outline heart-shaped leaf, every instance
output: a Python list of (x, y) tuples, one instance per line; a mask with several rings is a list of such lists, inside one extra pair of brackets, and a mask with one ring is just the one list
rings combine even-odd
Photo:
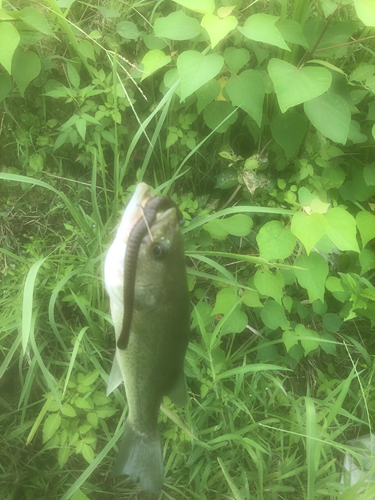
[(278, 144), (283, 148), (288, 157), (293, 156), (298, 150), (307, 131), (307, 121), (305, 117), (292, 109), (286, 113), (277, 115), (273, 120), (271, 125), (271, 129), (273, 136)]
[(337, 207), (330, 210), (325, 215), (328, 225), (327, 235), (337, 247), (342, 251), (351, 250), (359, 253), (359, 250), (356, 237), (356, 223), (354, 217), (348, 212), (345, 209)]
[(311, 255), (301, 255), (295, 260), (294, 265), (303, 269), (295, 269), (294, 271), (300, 285), (307, 290), (310, 302), (319, 299), (324, 302), (325, 283), (329, 270), (328, 265), (323, 256), (316, 252), (311, 252)]
[(308, 215), (304, 212), (298, 212), (292, 217), (291, 227), (291, 231), (305, 246), (308, 255), (312, 249), (319, 240), (326, 234), (328, 226), (326, 219), (322, 214), (314, 213)]
[(221, 89), (220, 83), (215, 79), (213, 79), (208, 82), (199, 88), (195, 93), (197, 97), (197, 102), (198, 114), (221, 93)]
[(224, 52), (224, 58), (225, 62), (228, 67), (233, 73), (237, 74), (240, 69), (250, 61), (250, 55), (249, 51), (243, 48), (238, 49), (234, 47), (227, 47)]
[(330, 71), (324, 68), (306, 67), (299, 69), (287, 62), (275, 58), (270, 60), (268, 67), (269, 74), (273, 82), (282, 113), (292, 107), (317, 97), (327, 91), (331, 84), (332, 78)]
[(213, 0), (173, 0), (177, 3), (196, 12), (203, 13), (205, 14), (208, 13), (212, 14), (214, 12), (215, 8), (215, 1)]
[(141, 62), (143, 66), (143, 75), (140, 81), (142, 81), (156, 71), (167, 64), (171, 61), (171, 57), (164, 54), (164, 52), (158, 49), (154, 49), (146, 53)]
[(210, 54), (206, 56), (197, 51), (189, 50), (184, 52), (177, 58), (177, 67), (181, 82), (181, 101), (183, 101), (190, 95), (210, 80), (214, 78), (220, 71), (224, 63), (224, 60), (222, 56), (215, 54)]
[(291, 232), (290, 228), (286, 228), (278, 221), (270, 221), (262, 226), (256, 238), (259, 248), (261, 257), (268, 260), (275, 259), (284, 259), (290, 256), (296, 243), (296, 237)]
[(20, 36), (16, 28), (11, 23), (7, 22), (2, 22), (0, 25), (0, 64), (2, 64), (8, 73), (11, 74), (11, 70), (12, 58), (20, 40)]
[(22, 96), (23, 97), (26, 89), (30, 82), (38, 76), (41, 70), (41, 63), (40, 59), (34, 52), (30, 51), (24, 51), (20, 49), (17, 49), (13, 56), (12, 65), (12, 74), (15, 81)]
[(230, 125), (236, 122), (238, 114), (232, 104), (226, 101), (214, 101), (207, 105), (204, 111), (203, 115), (206, 125), (213, 130), (217, 128), (216, 132), (223, 133), (227, 131)]
[(246, 70), (238, 76), (234, 76), (229, 79), (226, 85), (227, 92), (234, 106), (239, 106), (251, 116), (260, 128), (262, 117), (263, 103), (265, 92), (265, 87), (263, 78), (256, 70)]
[(326, 93), (307, 102), (305, 102), (304, 107), (305, 112), (310, 121), (319, 132), (333, 141), (345, 144), (348, 137), (351, 119), (351, 114), (347, 103), (344, 98), (336, 94), (330, 93)]
[(285, 42), (279, 30), (275, 26), (276, 21), (278, 21), (279, 17), (267, 14), (259, 13), (251, 16), (246, 20), (243, 27), (238, 27), (238, 30), (247, 38), (260, 42), (271, 44), (285, 50), (290, 51), (289, 47)]
[(211, 41), (211, 47), (213, 48), (231, 31), (236, 28), (238, 22), (235, 16), (229, 16), (222, 19), (217, 17), (212, 14), (206, 14), (203, 18), (201, 22), (202, 27), (204, 27), (208, 33)]
[(182, 10), (170, 14), (166, 17), (156, 19), (154, 25), (154, 32), (157, 37), (175, 40), (188, 40), (194, 38), (200, 34), (201, 28), (198, 20), (186, 15)]

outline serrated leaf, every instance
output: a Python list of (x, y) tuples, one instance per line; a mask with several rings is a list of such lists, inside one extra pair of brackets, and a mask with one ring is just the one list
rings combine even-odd
[(43, 426), (43, 444), (47, 442), (56, 432), (59, 428), (61, 423), (61, 417), (59, 413), (55, 413), (48, 416)]
[(64, 403), (62, 407), (62, 412), (65, 416), (72, 417), (76, 417), (77, 414), (75, 410), (70, 404), (66, 403)]
[(284, 282), (282, 274), (280, 272), (276, 272), (276, 274), (264, 269), (258, 269), (254, 277), (254, 284), (262, 296), (263, 295), (274, 298), (277, 303), (281, 304), (283, 293)]
[(211, 48), (214, 48), (220, 41), (226, 37), (229, 32), (235, 29), (238, 23), (236, 17), (231, 16), (220, 18), (212, 14), (206, 14), (203, 18), (201, 22), (202, 27), (205, 28), (209, 35), (211, 42)]
[(251, 16), (246, 20), (243, 27), (238, 27), (238, 30), (246, 37), (252, 40), (273, 45), (285, 50), (290, 51), (289, 47), (285, 42), (280, 32), (274, 24), (279, 20), (279, 17), (261, 13), (259, 13)]
[(58, 452), (58, 461), (60, 468), (61, 469), (62, 469), (68, 460), (70, 455), (71, 455), (71, 448), (67, 446), (60, 446)]
[(304, 67), (299, 69), (286, 61), (274, 58), (269, 61), (268, 70), (270, 76), (273, 82), (282, 114), (290, 108), (315, 98), (327, 91), (331, 84), (332, 78), (330, 71), (324, 68)]
[(74, 402), (75, 406), (78, 408), (83, 409), (87, 409), (92, 410), (93, 408), (93, 404), (91, 400), (92, 399), (86, 398), (88, 399), (83, 399), (82, 397), (78, 397)]
[(294, 265), (303, 269), (294, 269), (295, 274), (300, 285), (307, 290), (310, 302), (319, 299), (324, 303), (325, 282), (329, 271), (327, 262), (318, 252), (311, 252), (310, 255), (300, 255), (295, 261)]
[(201, 29), (199, 22), (194, 18), (186, 15), (182, 9), (176, 12), (173, 12), (166, 17), (161, 17), (155, 20), (154, 27), (155, 36), (175, 40), (187, 40), (192, 39), (200, 35)]
[(359, 249), (356, 238), (356, 222), (353, 216), (348, 212), (342, 208), (333, 208), (324, 215), (328, 224), (327, 235), (337, 247), (340, 251), (351, 250), (359, 253)]
[(97, 411), (96, 411), (99, 418), (106, 418), (110, 417), (116, 413), (117, 411), (117, 410), (110, 407), (103, 407), (105, 406), (98, 408)]
[(87, 414), (87, 419), (88, 421), (95, 430), (98, 426), (98, 417), (96, 413), (92, 412), (91, 412)]
[(313, 213), (309, 215), (304, 212), (298, 212), (292, 217), (291, 228), (291, 232), (302, 242), (308, 255), (312, 249), (327, 232), (328, 224), (324, 216), (318, 213)]
[(215, 77), (220, 71), (224, 63), (223, 57), (217, 54), (204, 55), (198, 51), (188, 50), (180, 54), (177, 60), (177, 67), (181, 82), (181, 100), (183, 101), (190, 95), (197, 90), (203, 85)]
[(90, 464), (94, 459), (95, 455), (93, 448), (89, 445), (84, 442), (82, 446), (81, 452), (86, 461)]
[(87, 386), (91, 386), (97, 379), (99, 376), (100, 372), (98, 369), (91, 372), (84, 376), (84, 377), (80, 382), (85, 385)]
[(20, 41), (20, 36), (16, 28), (11, 23), (7, 22), (0, 22), (0, 62), (9, 74), (11, 74), (12, 60), (13, 56)]

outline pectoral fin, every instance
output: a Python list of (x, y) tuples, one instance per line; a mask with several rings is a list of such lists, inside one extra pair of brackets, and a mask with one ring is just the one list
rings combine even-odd
[(113, 392), (122, 382), (123, 378), (119, 364), (117, 359), (117, 355), (115, 354), (114, 358), (113, 363), (109, 377), (107, 387), (107, 396)]
[(183, 407), (188, 404), (188, 396), (186, 383), (184, 371), (181, 369), (180, 373), (171, 389), (167, 394), (167, 395), (171, 400), (174, 403), (178, 406)]

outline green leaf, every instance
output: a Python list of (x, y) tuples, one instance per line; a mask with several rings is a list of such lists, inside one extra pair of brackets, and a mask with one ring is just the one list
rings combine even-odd
[(370, 26), (375, 27), (375, 5), (373, 0), (354, 0), (354, 3), (357, 15), (361, 21), (366, 25), (364, 26)]
[(325, 190), (328, 190), (334, 188), (339, 189), (345, 180), (345, 171), (340, 167), (328, 167), (324, 169), (322, 175), (321, 180), (324, 186)]
[(82, 446), (81, 452), (86, 461), (90, 464), (94, 459), (95, 455), (93, 448), (89, 445), (84, 442)]
[(290, 324), (286, 317), (284, 307), (273, 300), (268, 300), (264, 305), (264, 306), (260, 313), (260, 317), (265, 325), (272, 330), (275, 330), (280, 327), (284, 330), (288, 330)]
[(232, 76), (228, 81), (225, 87), (233, 105), (241, 108), (251, 116), (258, 125), (260, 127), (262, 119), (263, 103), (265, 92), (264, 80), (258, 72), (254, 70), (246, 70), (238, 76)]
[[(332, 354), (330, 355), (336, 356), (336, 349), (335, 340), (330, 334), (326, 333), (321, 336), (321, 343), (320, 341), (321, 348), (328, 354)], [(322, 341), (327, 339), (327, 342)]]
[(146, 53), (141, 62), (143, 66), (143, 74), (141, 80), (142, 82), (146, 78), (171, 61), (171, 57), (164, 54), (164, 52), (158, 49), (154, 49)]
[(310, 352), (318, 348), (320, 344), (319, 340), (319, 336), (314, 330), (306, 329), (304, 325), (298, 324), (295, 329), (295, 332), (298, 336), (306, 355)]
[(312, 251), (310, 255), (302, 255), (296, 258), (294, 265), (304, 269), (295, 269), (294, 271), (300, 285), (307, 290), (310, 302), (319, 299), (324, 303), (325, 282), (329, 272), (327, 261), (318, 253)]
[(96, 413), (91, 412), (87, 414), (87, 419), (88, 421), (95, 430), (98, 426), (98, 417)]
[[(367, 165), (363, 168), (363, 174), (365, 182), (368, 186), (375, 186), (375, 163), (371, 163), (373, 164)], [(375, 100), (374, 103), (375, 105)]]
[(324, 68), (306, 67), (299, 69), (287, 62), (276, 58), (269, 60), (268, 71), (273, 82), (281, 111), (283, 113), (289, 108), (305, 102), (317, 97), (327, 91), (331, 84), (332, 78), (330, 71)]
[(223, 219), (216, 219), (207, 223), (203, 228), (208, 231), (213, 238), (220, 239), (225, 239), (229, 233), (230, 234), (240, 237), (247, 236), (250, 232), (253, 222), (251, 218), (243, 214), (239, 214)]
[(17, 85), (22, 97), (24, 97), (24, 93), (26, 89), (30, 82), (38, 76), (41, 70), (41, 63), (40, 59), (34, 52), (17, 49), (13, 56), (12, 65), (12, 75)]
[(117, 411), (117, 410), (110, 407), (104, 407), (104, 406), (97, 409), (97, 414), (99, 418), (107, 418), (113, 416)]
[(295, 332), (289, 330), (285, 330), (287, 331), (284, 331), (282, 336), (283, 342), (286, 348), (287, 352), (295, 345), (298, 344), (298, 337)]
[(197, 102), (198, 114), (209, 104), (216, 99), (216, 97), (220, 94), (221, 90), (220, 83), (215, 79), (213, 79), (201, 86), (195, 93), (197, 97)]
[(61, 417), (59, 413), (55, 413), (48, 416), (43, 426), (43, 444), (47, 442), (56, 432), (59, 428), (61, 423)]
[(77, 397), (74, 403), (77, 408), (84, 409), (92, 410), (93, 408), (93, 404), (89, 398), (85, 399), (84, 399), (81, 397)]
[(58, 452), (58, 461), (60, 468), (61, 469), (62, 469), (68, 460), (70, 455), (71, 455), (71, 448), (68, 446), (60, 446)]
[(365, 274), (367, 272), (372, 269), (375, 269), (375, 253), (371, 250), (367, 249), (363, 249), (360, 253), (359, 257), (359, 261), (361, 266), (361, 275)]
[(42, 156), (38, 154), (34, 154), (30, 156), (29, 161), (29, 165), (31, 169), (35, 172), (41, 171), (43, 168), (44, 162)]
[(280, 259), (285, 259), (291, 255), (296, 243), (296, 238), (292, 233), (290, 228), (286, 228), (278, 221), (270, 221), (262, 226), (256, 238), (259, 248), (261, 257), (267, 260)]
[(299, 45), (303, 47), (307, 50), (309, 50), (309, 46), (304, 36), (301, 24), (297, 22), (290, 19), (279, 19), (276, 24), (276, 28), (278, 29), (285, 41)]
[(20, 36), (16, 28), (11, 23), (7, 22), (0, 22), (0, 62), (9, 74), (11, 74), (12, 60), (13, 56), (18, 45), (20, 40)]
[(235, 304), (238, 299), (238, 297), (233, 287), (229, 287), (219, 291), (216, 297), (216, 301), (215, 306), (212, 312), (212, 315), (220, 314), (224, 314)]
[(172, 0), (176, 3), (196, 12), (202, 13), (204, 14), (208, 13), (212, 14), (214, 12), (215, 8), (215, 4), (214, 0)]
[(255, 307), (263, 307), (263, 305), (260, 301), (258, 292), (254, 290), (247, 290), (242, 294), (243, 303), (250, 307), (254, 308)]
[[(368, 139), (367, 135), (361, 132), (361, 128), (360, 124), (356, 121), (351, 119), (349, 128), (348, 139), (354, 143), (354, 144), (358, 144), (366, 142)], [(374, 78), (374, 85), (375, 83), (375, 76)], [(374, 86), (374, 92), (375, 90), (375, 84)]]
[(323, 316), (323, 325), (324, 329), (331, 332), (335, 332), (339, 331), (340, 327), (342, 326), (343, 322), (340, 317), (336, 314), (332, 313), (328, 313)]
[(116, 9), (111, 9), (104, 7), (99, 7), (98, 9), (102, 16), (108, 18), (115, 18), (120, 17), (120, 12)]
[(305, 112), (310, 121), (319, 132), (333, 141), (345, 144), (348, 138), (351, 119), (351, 114), (347, 103), (344, 98), (336, 94), (330, 93), (326, 93), (315, 98), (307, 102), (305, 102), (304, 107)]
[(194, 18), (186, 15), (183, 10), (179, 10), (170, 14), (166, 17), (161, 17), (155, 20), (154, 27), (154, 32), (157, 37), (175, 40), (187, 40), (192, 39), (200, 35), (201, 30), (199, 22)]
[(65, 416), (72, 417), (76, 417), (77, 414), (75, 409), (69, 404), (68, 403), (64, 403), (62, 407), (62, 412)]
[(221, 19), (216, 16), (212, 14), (206, 14), (203, 18), (201, 22), (202, 27), (205, 28), (209, 35), (211, 42), (211, 48), (213, 49), (221, 40), (225, 38), (228, 33), (236, 28), (238, 23), (237, 19), (233, 16), (229, 16)]
[(220, 335), (224, 335), (229, 333), (233, 334), (236, 333), (240, 333), (245, 330), (248, 323), (248, 318), (245, 312), (240, 310), (236, 309), (231, 313), (229, 320), (225, 322), (220, 331)]
[(67, 70), (68, 78), (72, 86), (76, 89), (78, 89), (80, 85), (80, 79), (79, 74), (75, 67), (69, 61), (67, 64)]
[(249, 51), (244, 48), (227, 47), (224, 52), (224, 59), (226, 64), (232, 73), (237, 74), (240, 69), (248, 63), (250, 59), (250, 55)]
[[(10, 77), (6, 74), (2, 74), (4, 75), (0, 75), (0, 102), (4, 100), (7, 96), (11, 90), (12, 85), (12, 81)], [(0, 58), (1, 60), (1, 55)]]
[(215, 54), (210, 54), (206, 56), (197, 51), (191, 50), (187, 50), (180, 54), (177, 60), (177, 67), (181, 82), (181, 100), (183, 101), (190, 95), (197, 90), (203, 85), (215, 77), (220, 71), (223, 65), (224, 61), (222, 56)]
[(75, 126), (76, 126), (78, 132), (82, 138), (84, 140), (85, 140), (86, 130), (86, 120), (82, 118), (78, 118), (75, 122)]
[(307, 131), (307, 122), (305, 117), (292, 109), (283, 114), (276, 115), (272, 122), (271, 127), (272, 134), (277, 143), (281, 146), (289, 158), (299, 151), (298, 150)]
[(90, 372), (83, 377), (81, 381), (80, 379), (79, 381), (86, 386), (90, 386), (96, 381), (99, 376), (100, 372), (98, 369), (94, 370), (95, 371)]
[(260, 293), (262, 295), (274, 298), (277, 303), (281, 304), (283, 295), (284, 280), (282, 275), (279, 271), (274, 274), (268, 270), (264, 269), (258, 269), (254, 277), (254, 284)]
[(348, 212), (342, 208), (333, 208), (326, 213), (324, 217), (326, 218), (328, 224), (327, 235), (337, 247), (340, 251), (351, 250), (359, 252), (359, 249), (356, 238), (356, 222), (353, 216)]
[(237, 119), (238, 114), (232, 104), (226, 101), (214, 101), (207, 105), (205, 109), (203, 114), (204, 120), (207, 126), (213, 130), (217, 127), (216, 132), (219, 133), (223, 133), (227, 131), (231, 124), (235, 123)]
[(369, 212), (365, 211), (360, 211), (356, 217), (356, 222), (361, 236), (362, 242), (364, 248), (368, 242), (375, 237), (375, 216)]
[(78, 48), (81, 55), (82, 54), (85, 58), (90, 59), (95, 62), (96, 61), (94, 49), (93, 44), (91, 43), (87, 40), (82, 40), (79, 44)]
[(368, 78), (375, 74), (375, 65), (371, 64), (359, 64), (359, 65), (355, 67), (355, 69), (351, 72), (349, 80), (351, 81), (355, 81), (359, 82), (364, 81)]
[(79, 489), (75, 491), (71, 498), (71, 500), (91, 500)]
[(276, 21), (278, 21), (279, 17), (261, 13), (259, 13), (251, 16), (246, 20), (243, 27), (238, 27), (238, 30), (246, 37), (252, 40), (273, 45), (285, 50), (290, 51), (289, 47), (285, 42), (280, 32), (275, 25)]
[(136, 26), (133, 22), (127, 21), (122, 21), (117, 24), (116, 29), (118, 34), (122, 37), (126, 39), (129, 39), (136, 40), (139, 38), (140, 34), (137, 27)]
[(46, 35), (53, 36), (55, 39), (59, 40), (55, 35), (49, 24), (47, 19), (42, 13), (35, 9), (30, 7), (27, 7), (22, 10), (20, 18), (27, 24), (33, 28)]
[(291, 232), (302, 242), (308, 255), (312, 249), (327, 232), (328, 226), (327, 221), (323, 215), (318, 213), (313, 213), (309, 215), (304, 212), (298, 212), (292, 217), (291, 228)]

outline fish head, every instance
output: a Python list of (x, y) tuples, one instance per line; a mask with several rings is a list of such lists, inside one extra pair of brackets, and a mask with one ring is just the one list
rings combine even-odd
[(180, 223), (176, 208), (170, 208), (164, 212), (158, 214), (156, 220), (149, 229), (142, 241), (138, 255), (135, 286), (135, 298), (134, 305), (135, 309), (140, 309), (156, 307), (160, 302), (166, 299), (166, 295), (171, 292), (181, 279), (183, 280), (185, 275), (185, 265), (184, 258), (183, 241), (180, 230)]

